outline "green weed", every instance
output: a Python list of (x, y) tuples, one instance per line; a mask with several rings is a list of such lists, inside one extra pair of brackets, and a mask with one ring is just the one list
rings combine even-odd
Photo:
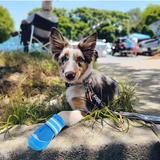
[[(28, 54), (21, 52), (17, 52), (9, 53), (0, 52), (1, 61), (4, 63), (3, 74), (0, 75), (2, 79), (9, 74), (12, 74), (17, 72), (21, 74), (18, 75), (25, 75), (25, 78), (22, 78), (21, 82), (15, 85), (16, 84), (11, 81), (4, 80), (2, 90), (0, 90), (0, 95), (1, 101), (7, 97), (8, 97), (10, 103), (3, 107), (0, 124), (0, 129), (6, 128), (9, 133), (9, 127), (19, 124), (32, 124), (40, 122), (44, 122), (48, 120), (53, 114), (57, 113), (62, 110), (70, 110), (68, 105), (63, 94), (65, 90), (65, 83), (59, 79), (59, 76), (57, 64), (52, 61), (52, 55), (48, 54), (39, 53), (35, 52), (35, 53)], [(110, 118), (114, 120), (118, 127), (117, 131), (126, 132), (131, 124), (129, 119), (115, 113), (113, 111), (136, 112), (133, 107), (138, 98), (136, 90), (137, 85), (128, 85), (130, 80), (125, 77), (123, 77), (118, 80), (121, 85), (122, 92), (116, 99), (111, 102), (106, 106), (99, 110), (95, 107), (91, 114), (86, 116), (84, 119), (88, 119), (95, 120), (100, 119), (105, 123), (104, 117)], [(35, 96), (46, 95), (45, 101), (48, 102), (53, 98), (57, 98), (61, 97), (62, 106), (60, 109), (56, 109), (55, 106), (50, 105), (46, 111), (46, 104), (40, 102), (40, 98), (37, 98), (36, 101), (32, 102), (29, 100)], [(98, 66), (96, 62), (93, 63), (93, 68), (99, 70), (103, 71), (103, 69)], [(124, 129), (123, 124), (125, 120), (128, 125)], [(112, 72), (112, 79), (114, 76), (114, 72)]]
[(5, 111), (2, 118), (3, 119), (0, 123), (1, 125), (0, 130), (6, 128), (9, 134), (9, 127), (16, 125), (27, 124), (33, 124), (47, 121), (52, 115), (57, 113), (61, 110), (68, 110), (66, 103), (64, 100), (63, 96), (62, 98), (62, 108), (56, 109), (56, 107), (50, 105), (48, 109), (46, 111), (46, 106), (47, 105), (38, 103), (39, 101), (39, 99), (33, 103), (31, 103), (29, 99), (34, 91), (34, 90), (30, 93), (29, 97), (26, 99), (22, 96), (20, 91), (18, 90), (17, 89), (14, 100), (10, 100), (10, 104)]
[[(102, 109), (97, 109), (96, 105), (94, 109), (91, 113), (92, 114), (87, 115), (83, 120), (87, 120), (88, 119), (92, 121), (90, 122), (100, 119), (102, 124), (104, 123), (108, 124), (108, 122), (106, 122), (104, 118), (109, 118), (113, 120), (114, 120), (115, 124), (116, 125), (112, 126), (115, 130), (113, 131), (119, 132), (123, 132), (123, 133), (127, 132), (130, 126), (139, 127), (141, 126), (150, 127), (148, 128), (153, 127), (137, 120), (131, 120), (128, 118), (117, 113), (114, 112), (118, 112), (120, 111), (127, 112), (132, 112), (136, 113), (137, 112), (134, 108), (134, 104), (139, 100), (136, 89), (137, 85), (137, 84), (133, 86), (129, 86), (127, 81), (126, 81), (119, 83), (121, 84), (121, 88), (122, 90), (120, 94), (115, 100), (111, 101), (110, 102), (108, 106), (107, 106), (104, 104), (102, 104)], [(136, 122), (140, 124), (139, 126), (135, 126), (131, 123), (133, 122)]]

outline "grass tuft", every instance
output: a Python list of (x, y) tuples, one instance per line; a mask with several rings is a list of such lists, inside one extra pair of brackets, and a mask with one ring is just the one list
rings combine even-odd
[[(65, 84), (59, 77), (58, 68), (56, 63), (52, 61), (52, 55), (48, 54), (40, 53), (35, 52), (35, 53), (28, 54), (21, 52), (0, 52), (0, 99), (2, 102), (0, 105), (0, 129), (6, 128), (9, 133), (9, 127), (19, 124), (32, 124), (47, 121), (52, 115), (57, 113), (62, 110), (70, 110), (68, 105), (63, 94), (65, 90)], [(113, 119), (117, 125), (115, 131), (120, 132), (126, 132), (132, 124), (130, 120), (114, 112), (114, 111), (135, 112), (134, 105), (138, 100), (136, 89), (137, 85), (129, 85), (128, 79), (120, 78), (119, 80), (122, 89), (122, 93), (114, 100), (110, 102), (108, 106), (104, 106), (102, 109), (98, 110), (95, 108), (90, 115), (88, 115), (83, 119), (90, 119), (91, 121), (95, 120), (100, 119), (105, 123), (105, 117)], [(58, 110), (54, 105), (50, 105), (46, 111), (46, 103), (55, 98), (59, 98), (62, 104)], [(96, 62), (93, 63), (93, 68), (102, 71), (103, 69), (98, 66)], [(128, 123), (126, 127), (123, 126), (124, 122)], [(112, 73), (112, 78), (114, 77), (114, 73)]]
[[(131, 119), (114, 112), (121, 112), (119, 111), (127, 112), (131, 112), (137, 113), (137, 112), (134, 108), (134, 104), (139, 101), (139, 100), (136, 89), (138, 85), (137, 84), (133, 86), (129, 86), (127, 81), (125, 81), (120, 83), (121, 87), (121, 93), (115, 100), (111, 101), (110, 102), (108, 106), (107, 106), (104, 104), (102, 104), (103, 108), (101, 109), (97, 109), (96, 105), (94, 110), (90, 113), (92, 114), (87, 115), (83, 120), (91, 120), (92, 123), (92, 121), (101, 119), (102, 121), (101, 120), (102, 125), (104, 123), (108, 124), (108, 122), (106, 122), (104, 118), (109, 118), (113, 120), (114, 120), (115, 124), (116, 125), (112, 126), (116, 132), (123, 132), (123, 133), (127, 132), (130, 126), (139, 127), (143, 127), (143, 126), (151, 128), (153, 126), (147, 125), (147, 124), (137, 120), (129, 120)], [(140, 124), (137, 126), (133, 125), (134, 121)], [(90, 124), (92, 124), (91, 122)]]
[[(56, 111), (55, 107), (51, 106), (49, 111), (45, 111), (45, 104), (43, 104), (44, 100), (46, 102), (55, 97), (60, 97), (64, 93), (65, 89), (65, 85), (63, 81), (59, 77), (58, 68), (56, 63), (52, 61), (52, 55), (48, 54), (41, 53), (37, 53), (37, 52), (29, 54), (22, 52), (0, 52), (0, 99), (2, 103), (0, 105), (0, 125), (1, 129), (7, 126), (18, 124), (22, 124), (35, 123), (39, 122), (41, 120), (45, 120), (50, 115), (55, 113)], [(52, 110), (52, 113), (49, 112)]]

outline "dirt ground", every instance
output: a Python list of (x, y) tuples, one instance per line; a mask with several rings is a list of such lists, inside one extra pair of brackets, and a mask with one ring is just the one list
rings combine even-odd
[(160, 59), (160, 53), (159, 53), (155, 55), (147, 59), (147, 60)]

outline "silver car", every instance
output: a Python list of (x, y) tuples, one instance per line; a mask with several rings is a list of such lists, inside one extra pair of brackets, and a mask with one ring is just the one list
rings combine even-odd
[(155, 38), (153, 39), (147, 40), (140, 42), (138, 50), (138, 52), (142, 52), (146, 55), (151, 56), (152, 51), (153, 52), (156, 52), (157, 49), (160, 48), (159, 44), (160, 40), (159, 38)]

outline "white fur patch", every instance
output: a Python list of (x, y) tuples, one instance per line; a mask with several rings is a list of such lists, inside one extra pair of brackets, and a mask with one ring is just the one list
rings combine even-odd
[(66, 96), (67, 102), (72, 101), (70, 100), (74, 97), (81, 97), (85, 98), (85, 89), (83, 85), (84, 84), (80, 85), (82, 84), (78, 85), (77, 85), (69, 87), (66, 91)]
[(84, 118), (81, 114), (81, 112), (77, 110), (73, 111), (62, 111), (57, 114), (64, 120), (66, 126), (70, 126), (76, 124), (77, 123)]
[(74, 63), (74, 58), (73, 60), (74, 54), (75, 54), (79, 52), (80, 54), (80, 50), (78, 49), (69, 48), (65, 48), (62, 52), (62, 53), (60, 57), (60, 58), (67, 52), (69, 52), (69, 61), (68, 59), (69, 62), (64, 71), (64, 74), (69, 71), (75, 72), (73, 64), (74, 64), (73, 61)]

